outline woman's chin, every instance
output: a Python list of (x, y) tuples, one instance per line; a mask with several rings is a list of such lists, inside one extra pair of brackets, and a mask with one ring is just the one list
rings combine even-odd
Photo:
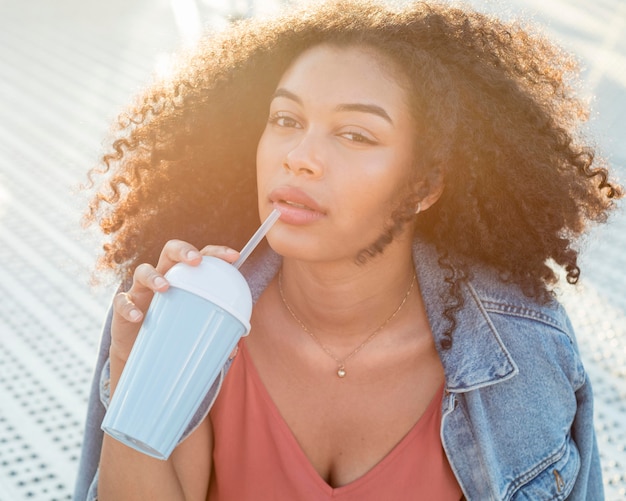
[(309, 245), (298, 244), (292, 240), (288, 241), (282, 238), (277, 238), (272, 236), (268, 236), (267, 239), (269, 245), (272, 250), (284, 258), (303, 260), (307, 261), (312, 259), (316, 253), (314, 249)]

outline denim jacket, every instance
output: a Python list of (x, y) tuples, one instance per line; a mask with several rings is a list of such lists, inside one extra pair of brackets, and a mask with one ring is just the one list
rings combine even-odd
[[(445, 370), (446, 384), (442, 410), (441, 439), (450, 464), (467, 500), (487, 501), (556, 500), (596, 501), (604, 499), (600, 465), (593, 424), (593, 408), (591, 387), (581, 362), (571, 325), (562, 306), (555, 301), (541, 305), (522, 294), (517, 286), (503, 283), (491, 269), (479, 266), (472, 270), (471, 279), (463, 283), (464, 306), (456, 315), (457, 324), (451, 348), (439, 352)], [(102, 440), (101, 423), (108, 400), (108, 349), (110, 342), (110, 312), (105, 326), (89, 402), (83, 448), (74, 497), (75, 501), (96, 500), (98, 462)], [(418, 280), (435, 340), (441, 339), (447, 325), (443, 312), (443, 299), (446, 293), (445, 272), (439, 266), (436, 252), (433, 247), (416, 240), (414, 247), (414, 258)], [(243, 265), (242, 273), (246, 276), (255, 301), (276, 273), (280, 264), (280, 256), (268, 251)], [(188, 436), (207, 414), (218, 392), (228, 367), (227, 363), (184, 436)]]

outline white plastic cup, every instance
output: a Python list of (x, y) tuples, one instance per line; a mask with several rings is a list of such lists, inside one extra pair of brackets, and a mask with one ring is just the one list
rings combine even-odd
[(229, 263), (214, 257), (204, 257), (200, 265), (192, 266), (181, 263), (176, 265), (165, 275), (171, 285), (166, 292), (155, 294), (124, 369), (102, 424), (102, 429), (108, 434), (125, 444), (152, 457), (167, 460), (241, 337), (249, 334), (252, 299), (247, 282), (238, 270)]

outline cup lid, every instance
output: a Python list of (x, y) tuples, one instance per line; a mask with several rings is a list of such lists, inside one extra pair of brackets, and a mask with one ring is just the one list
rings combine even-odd
[(245, 327), (247, 336), (250, 330), (250, 320), (252, 309), (252, 299), (250, 289), (244, 277), (234, 266), (218, 258), (208, 256), (204, 256), (201, 263), (197, 266), (193, 266), (183, 263), (179, 263), (172, 267), (165, 275), (171, 286), (184, 290), (199, 296), (215, 304), (237, 318)]

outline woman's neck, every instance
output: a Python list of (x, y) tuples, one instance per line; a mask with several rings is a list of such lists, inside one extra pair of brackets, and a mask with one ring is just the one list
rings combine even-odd
[(344, 339), (347, 344), (353, 343), (353, 339), (362, 339), (364, 334), (377, 328), (389, 319), (408, 296), (409, 290), (417, 296), (419, 292), (419, 286), (411, 285), (414, 278), (414, 267), (410, 250), (400, 253), (385, 253), (363, 264), (347, 263), (313, 263), (284, 258), (281, 274), (282, 293), (287, 306), (295, 317), (318, 337), (320, 341)]

